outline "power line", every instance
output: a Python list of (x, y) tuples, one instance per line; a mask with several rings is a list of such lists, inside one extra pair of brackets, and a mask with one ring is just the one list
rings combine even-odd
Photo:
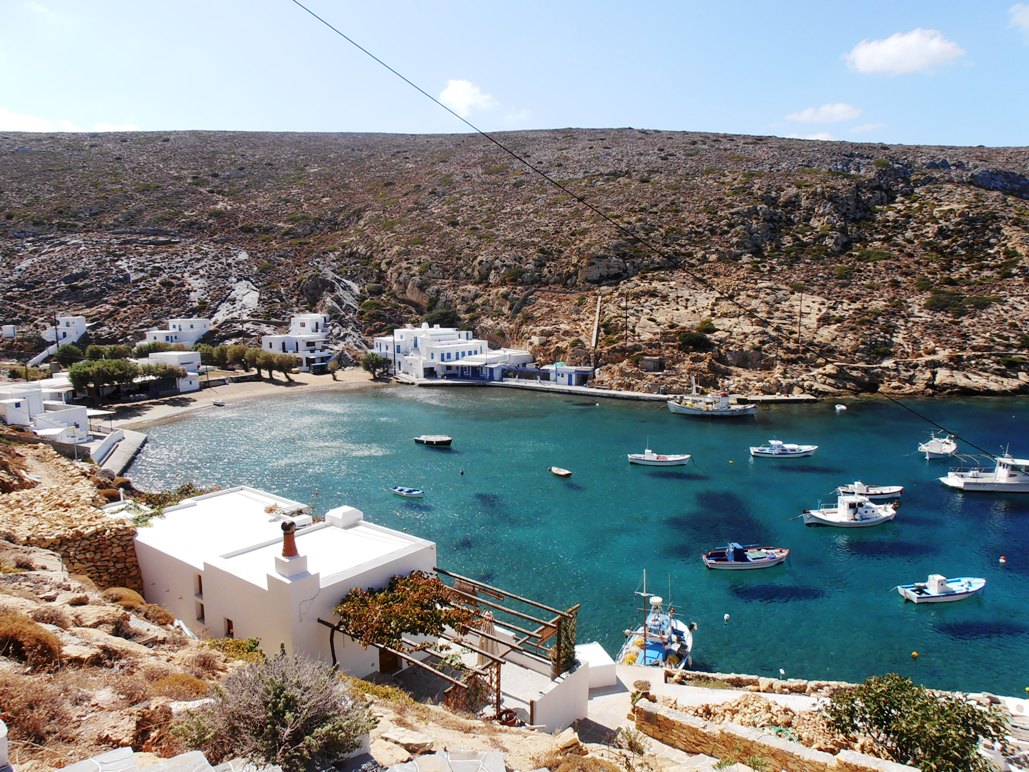
[[(500, 141), (459, 114), (380, 58), (298, 0), (290, 1), (348, 43), (495, 146), (500, 150), (593, 213), (622, 234), (664, 260), (671, 262), (676, 268), (698, 284), (738, 308), (744, 313), (778, 333), (781, 340), (787, 340), (789, 333), (782, 330), (777, 325), (734, 298), (724, 293), (703, 277), (696, 274), (678, 258), (652, 242), (627, 228), (612, 216), (573, 191)], [(962, 440), (991, 458), (996, 456), (886, 393), (882, 395), (888, 401), (937, 428)], [(816, 348), (799, 340), (797, 346), (829, 364), (846, 370)]]

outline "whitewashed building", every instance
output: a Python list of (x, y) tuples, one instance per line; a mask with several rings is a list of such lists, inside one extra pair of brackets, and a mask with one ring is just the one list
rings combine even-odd
[(87, 324), (85, 316), (58, 316), (55, 321), (57, 323), (44, 329), (42, 336), (45, 340), (63, 345), (74, 343), (82, 337), (87, 331)]
[[(146, 600), (163, 606), (198, 633), (239, 638), (258, 637), (266, 654), (273, 655), (282, 643), (288, 652), (330, 661), (329, 629), (317, 621), (339, 619), (332, 610), (352, 588), (384, 587), (392, 576), (419, 570), (431, 573), (436, 563), (435, 543), (367, 522), (359, 510), (345, 506), (328, 511), (324, 522), (314, 523), (306, 505), (242, 485), (185, 500), (137, 531), (135, 543)], [(335, 658), (345, 670), (362, 676), (379, 670), (379, 652), (338, 634), (335, 639)], [(296, 556), (283, 556), (285, 541), (294, 543)], [(283, 526), (296, 529), (291, 538), (284, 536)]]
[(69, 383), (66, 387), (58, 385), (59, 379), (47, 379), (46, 383), (42, 381), (28, 383), (0, 383), (0, 417), (6, 424), (26, 427), (42, 438), (63, 443), (78, 443), (88, 441), (90, 437), (88, 412), (86, 407), (67, 404), (64, 400), (66, 392), (72, 389)]
[(176, 379), (176, 388), (179, 393), (187, 393), (200, 390), (201, 354), (195, 351), (167, 351), (150, 353), (147, 358), (136, 360), (139, 365), (163, 364), (182, 368), (185, 372), (184, 376)]
[(329, 318), (328, 314), (300, 314), (292, 317), (289, 330), (286, 334), (273, 334), (262, 336), (262, 349), (271, 353), (288, 353), (297, 357), (299, 361), (298, 369), (303, 372), (325, 372), (334, 352), (328, 349), (327, 344)]
[(487, 380), (502, 380), (504, 368), (518, 367), (533, 362), (532, 355), (527, 351), (516, 349), (489, 350), (486, 340), (473, 338), (471, 332), (424, 323), (419, 327), (398, 328), (389, 336), (382, 336), (374, 338), (373, 351), (389, 359), (395, 375), (402, 379), (413, 380), (448, 377)]
[(562, 361), (539, 368), (549, 374), (549, 381), (564, 386), (586, 386), (595, 371), (589, 366), (577, 366), (567, 365)]
[(141, 345), (151, 343), (181, 344), (187, 346), (191, 346), (201, 339), (211, 328), (210, 319), (194, 317), (188, 318), (169, 319), (167, 328), (146, 330), (144, 338), (137, 343)]

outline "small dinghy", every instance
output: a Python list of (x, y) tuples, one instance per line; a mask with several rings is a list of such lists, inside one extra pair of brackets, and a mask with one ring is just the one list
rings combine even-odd
[(986, 578), (966, 577), (947, 578), (941, 575), (930, 574), (925, 582), (897, 586), (898, 593), (906, 600), (916, 603), (938, 603), (962, 600), (983, 591), (986, 584)]
[(452, 437), (445, 435), (438, 435), (424, 434), (413, 438), (416, 443), (434, 447), (450, 447), (452, 442)]
[(424, 493), (423, 489), (396, 485), (390, 488), (390, 491), (395, 494), (403, 497), (412, 498), (422, 498)]
[(747, 570), (765, 568), (778, 565), (785, 561), (789, 555), (790, 550), (786, 548), (754, 545), (741, 545), (737, 543), (730, 543), (725, 547), (713, 550), (701, 554), (703, 561), (708, 569), (726, 570)]
[(547, 470), (556, 476), (563, 478), (569, 478), (572, 476), (572, 472), (566, 469), (560, 467), (554, 466), (549, 466)]

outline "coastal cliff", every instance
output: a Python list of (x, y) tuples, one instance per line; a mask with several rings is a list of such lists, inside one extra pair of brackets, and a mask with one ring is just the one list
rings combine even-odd
[[(596, 299), (601, 297), (597, 385), (680, 392), (694, 375), (702, 386), (771, 393), (1013, 394), (1029, 392), (1029, 149), (881, 145), (628, 129), (566, 129), (499, 134), (497, 138), (537, 168), (620, 223), (622, 232), (477, 135), (276, 134), (206, 132), (0, 135), (0, 287), (6, 323), (39, 331), (53, 312), (87, 315), (93, 343), (138, 341), (142, 330), (169, 318), (195, 314), (213, 318), (215, 341), (250, 340), (277, 329), (295, 312), (317, 310), (331, 314), (333, 340), (356, 354), (371, 336), (430, 315), (471, 328), (494, 344), (528, 346), (540, 360), (590, 364)], [(39, 343), (22, 338), (10, 353)]]

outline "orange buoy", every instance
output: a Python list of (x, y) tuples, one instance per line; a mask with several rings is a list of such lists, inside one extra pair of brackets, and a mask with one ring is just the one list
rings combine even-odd
[(1006, 562), (1006, 556), (1002, 555), (1001, 555), (999, 559), (999, 563), (1001, 564), (1005, 564)]
[(911, 655), (912, 659), (917, 659), (919, 655), (917, 651), (912, 651)]

